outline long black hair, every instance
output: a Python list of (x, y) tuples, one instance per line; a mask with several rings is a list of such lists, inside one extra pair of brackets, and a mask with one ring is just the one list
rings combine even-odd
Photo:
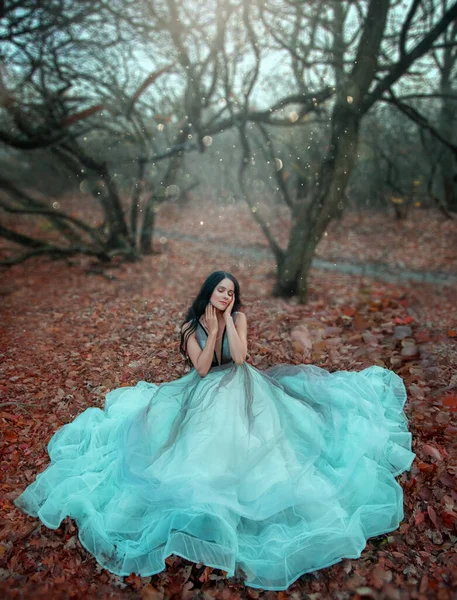
[[(199, 318), (205, 311), (207, 305), (215, 288), (223, 279), (228, 278), (234, 283), (234, 288), (235, 300), (232, 310), (232, 314), (236, 312), (241, 306), (240, 287), (236, 278), (230, 273), (223, 271), (215, 271), (207, 277), (195, 299), (186, 314), (186, 316), (181, 326), (180, 353), (185, 359), (188, 365), (192, 367), (192, 363), (187, 354), (187, 342), (190, 336), (196, 329)], [(185, 323), (191, 324), (183, 330)]]

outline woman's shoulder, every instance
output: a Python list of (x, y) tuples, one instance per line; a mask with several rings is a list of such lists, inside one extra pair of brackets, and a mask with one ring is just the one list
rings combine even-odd
[(192, 321), (186, 321), (181, 327), (181, 331), (184, 333), (188, 330), (192, 328)]

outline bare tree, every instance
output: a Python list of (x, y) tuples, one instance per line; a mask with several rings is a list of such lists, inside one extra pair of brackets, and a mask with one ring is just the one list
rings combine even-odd
[[(457, 148), (457, 84), (455, 83), (457, 76), (457, 19), (446, 33), (443, 39), (442, 58), (440, 58), (438, 49), (432, 53), (440, 73), (440, 91), (442, 98), (439, 126), (439, 130), (442, 138), (447, 139)], [(457, 211), (457, 153), (448, 150), (443, 153), (443, 159), (441, 163), (442, 191), (442, 197), (447, 208), (452, 211)]]
[[(293, 0), (232, 1), (182, 0), (101, 1), (92, 4), (113, 20), (112, 36), (101, 36), (106, 44), (113, 42), (112, 56), (116, 56), (118, 44), (128, 45), (128, 34), (140, 36), (144, 48), (154, 48), (154, 73), (160, 72), (160, 66), (174, 64), (173, 103), (169, 102), (165, 83), (151, 101), (141, 103), (142, 85), (120, 95), (118, 84), (111, 85), (116, 101), (94, 92), (96, 75), (94, 69), (78, 73), (60, 57), (63, 48), (73, 48), (75, 27), (70, 28), (66, 39), (61, 7), (73, 14), (63, 0), (54, 0), (51, 5), (61, 15), (57, 26), (50, 16), (48, 22), (59, 28), (59, 45), (36, 44), (38, 59), (20, 44), (20, 56), (25, 56), (23, 68), (30, 95), (37, 94), (40, 101), (16, 103), (8, 85), (3, 86), (2, 105), (10, 121), (0, 134), (1, 141), (17, 148), (53, 147), (70, 168), (83, 164), (95, 174), (94, 188), (104, 207), (111, 251), (131, 253), (137, 231), (137, 204), (148, 166), (169, 159), (150, 191), (140, 234), (140, 253), (150, 251), (155, 207), (166, 195), (166, 190), (175, 183), (187, 150), (207, 151), (214, 137), (234, 128), (238, 133), (240, 154), (239, 185), (269, 243), (277, 263), (277, 280), (273, 293), (283, 296), (298, 295), (299, 301), (306, 302), (308, 275), (315, 249), (331, 219), (345, 208), (347, 184), (357, 162), (361, 124), (366, 114), (380, 102), (394, 102), (410, 119), (416, 109), (407, 103), (401, 81), (413, 77), (423, 58), (454, 44), (447, 36), (457, 17), (456, 0), (408, 0), (407, 6), (396, 0), (310, 0), (306, 3)], [(314, 173), (300, 172), (300, 189), (308, 188), (308, 197), (292, 193), (275, 160), (279, 151), (272, 130), (301, 127), (311, 119), (320, 120), (327, 133), (326, 149)], [(122, 208), (107, 162), (88, 155), (80, 139), (89, 125), (92, 131), (111, 130), (113, 137), (124, 131), (140, 150), (136, 157), (137, 173), (129, 222), (121, 221)], [(287, 247), (281, 248), (267, 222), (252, 203), (248, 186), (253, 164), (252, 147), (254, 135), (263, 140), (265, 155), (275, 167), (276, 187), (291, 213), (292, 225)], [(156, 144), (148, 124), (154, 116), (154, 103), (168, 102), (175, 121), (165, 126), (167, 145)], [(69, 94), (75, 76), (92, 91)], [(115, 127), (100, 119), (102, 110), (116, 116)], [(93, 59), (82, 38), (74, 47)], [(53, 86), (43, 85), (43, 73), (55, 79)], [(98, 189), (99, 180), (106, 182), (103, 190)], [(81, 3), (88, 11), (91, 4)]]
[[(260, 222), (277, 261), (277, 279), (274, 294), (285, 296), (298, 295), (299, 301), (306, 302), (308, 287), (308, 275), (315, 249), (330, 221), (344, 204), (347, 184), (356, 163), (360, 126), (363, 118), (376, 103), (391, 96), (393, 89), (416, 63), (439, 46), (443, 36), (457, 18), (457, 2), (448, 3), (439, 15), (434, 5), (418, 0), (412, 0), (406, 13), (400, 3), (387, 0), (353, 1), (333, 1), (304, 4), (285, 0), (264, 3), (259, 9), (268, 32), (278, 45), (289, 53), (293, 63), (297, 89), (302, 91), (317, 82), (331, 80), (334, 84), (329, 126), (329, 151), (323, 159), (317, 175), (310, 202), (296, 202), (291, 205), (292, 225), (288, 246), (282, 251), (257, 211), (253, 215)], [(240, 174), (246, 174), (250, 151), (246, 134), (243, 136), (244, 156)], [(307, 111), (303, 106), (295, 115), (295, 123), (299, 121)], [(323, 101), (315, 93), (315, 104)], [(253, 43), (258, 45), (260, 37)]]
[[(119, 55), (123, 61), (130, 52), (129, 44), (131, 32), (125, 36), (120, 24), (118, 10), (121, 3), (83, 2), (75, 8), (69, 1), (50, 2), (44, 9), (39, 2), (29, 2), (19, 12), (16, 4), (6, 2), (2, 33), (7, 44), (0, 79), (0, 105), (2, 109), (3, 126), (0, 130), (0, 140), (5, 146), (28, 151), (50, 148), (60, 162), (79, 179), (85, 181), (96, 202), (101, 205), (104, 216), (103, 227), (97, 230), (38, 199), (4, 176), (0, 183), (9, 200), (1, 200), (0, 206), (5, 212), (45, 217), (63, 237), (67, 245), (62, 246), (28, 238), (2, 226), (0, 234), (28, 248), (27, 252), (2, 264), (14, 264), (38, 253), (56, 256), (69, 256), (79, 253), (89, 254), (105, 261), (116, 255), (122, 255), (131, 260), (136, 260), (140, 254), (136, 246), (138, 194), (133, 194), (130, 221), (126, 220), (119, 191), (107, 151), (95, 157), (90, 153), (88, 140), (96, 135), (111, 140), (128, 138), (139, 150), (136, 159), (139, 169), (135, 190), (142, 191), (145, 163), (158, 162), (183, 153), (189, 147), (176, 144), (164, 152), (156, 146), (145, 116), (154, 112), (154, 108), (145, 103), (137, 110), (141, 99), (159, 77), (171, 69), (169, 65), (151, 74), (133, 91), (122, 87), (119, 78), (120, 69), (110, 78), (110, 65), (114, 65)], [(145, 216), (140, 234), (142, 253), (151, 252), (154, 197), (150, 197), (145, 206)], [(127, 80), (133, 63), (132, 59), (125, 72)], [(104, 75), (101, 81), (98, 75), (101, 71)], [(122, 49), (116, 55), (115, 48)]]

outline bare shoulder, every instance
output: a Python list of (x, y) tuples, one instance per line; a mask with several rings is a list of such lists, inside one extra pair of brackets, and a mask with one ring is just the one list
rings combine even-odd
[(247, 321), (245, 313), (241, 312), (237, 312), (236, 316), (235, 325), (240, 324), (240, 325), (244, 325), (248, 322)]
[(236, 318), (235, 323), (235, 327), (238, 334), (245, 346), (245, 355), (247, 351), (247, 339), (248, 331), (246, 315), (242, 312), (238, 312)]

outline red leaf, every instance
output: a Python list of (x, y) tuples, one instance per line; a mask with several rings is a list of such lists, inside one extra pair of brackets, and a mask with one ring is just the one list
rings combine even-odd
[(457, 482), (456, 478), (451, 476), (449, 473), (445, 472), (440, 475), (439, 479), (442, 484), (452, 488), (456, 488), (457, 490)]
[(205, 583), (209, 581), (209, 577), (212, 572), (212, 568), (210, 567), (205, 567), (204, 571), (202, 573), (199, 578), (199, 581)]
[(425, 331), (420, 331), (415, 334), (415, 338), (417, 343), (425, 343), (430, 341), (430, 339), (429, 332)]
[(427, 512), (432, 522), (436, 528), (437, 529), (439, 529), (439, 526), (437, 516), (435, 511), (431, 505), (427, 506)]
[(416, 526), (418, 526), (424, 522), (425, 520), (425, 514), (424, 512), (420, 512), (416, 514), (415, 521)]
[(443, 406), (448, 406), (452, 409), (456, 408), (457, 410), (457, 394), (450, 394), (446, 396), (445, 396), (442, 401)]
[(442, 519), (444, 524), (446, 528), (451, 528), (457, 520), (457, 514), (453, 511), (446, 511), (441, 514)]
[(19, 416), (3, 411), (4, 412), (0, 412), (0, 418), (5, 418), (3, 419), (9, 420), (15, 422), (19, 419)]
[(428, 472), (430, 473), (436, 470), (436, 464), (433, 464), (425, 463), (421, 461), (420, 460), (417, 464), (418, 467), (420, 471)]
[(125, 582), (132, 586), (135, 590), (139, 590), (143, 587), (143, 583), (141, 577), (140, 577), (133, 573), (132, 573), (127, 577), (125, 578)]

